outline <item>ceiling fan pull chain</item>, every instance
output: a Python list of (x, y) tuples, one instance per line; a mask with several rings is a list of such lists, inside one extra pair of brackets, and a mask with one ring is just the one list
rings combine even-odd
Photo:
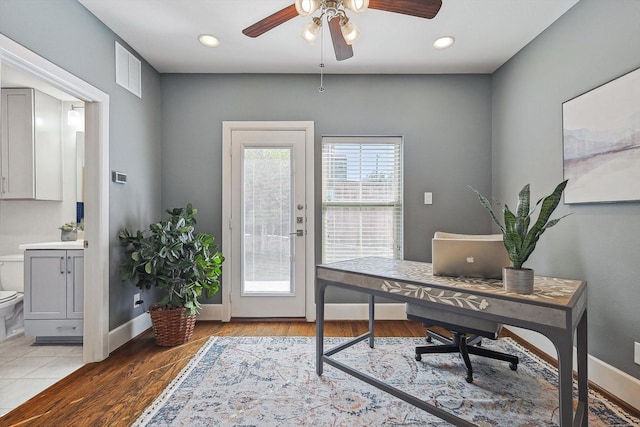
[(323, 75), (324, 63), (322, 63), (319, 65), (320, 69), (320, 86), (318, 89), (318, 91), (322, 93), (323, 91), (324, 93), (325, 89), (323, 85)]
[(322, 94), (325, 90), (323, 83), (323, 71), (325, 66), (323, 57), (324, 47), (324, 26), (322, 26), (321, 29), (321, 33), (320, 37), (321, 37), (320, 47), (321, 51), (319, 69), (320, 67), (320, 85), (318, 89), (318, 90)]

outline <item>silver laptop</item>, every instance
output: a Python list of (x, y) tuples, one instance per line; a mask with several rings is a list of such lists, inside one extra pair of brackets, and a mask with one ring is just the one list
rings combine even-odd
[(502, 240), (502, 235), (466, 235), (438, 232), (432, 240), (433, 274), (443, 276), (491, 278), (502, 279), (502, 268), (511, 265), (507, 252)]

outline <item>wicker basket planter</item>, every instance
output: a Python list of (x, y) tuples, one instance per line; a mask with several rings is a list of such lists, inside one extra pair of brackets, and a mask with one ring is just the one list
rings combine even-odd
[(156, 305), (150, 306), (150, 312), (156, 343), (161, 346), (175, 346), (183, 344), (187, 342), (192, 338), (196, 319), (196, 315), (185, 315), (186, 310), (184, 307), (176, 308), (168, 308)]

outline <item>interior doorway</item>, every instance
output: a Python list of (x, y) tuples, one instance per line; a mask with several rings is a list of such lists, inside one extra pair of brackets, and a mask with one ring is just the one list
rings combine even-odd
[(84, 210), (87, 220), (85, 224), (84, 275), (91, 280), (85, 280), (83, 334), (83, 362), (88, 363), (102, 360), (109, 356), (109, 189), (109, 134), (108, 130), (109, 114), (109, 96), (103, 92), (10, 39), (0, 33), (0, 64), (6, 64), (27, 74), (85, 103), (85, 184), (86, 188)]

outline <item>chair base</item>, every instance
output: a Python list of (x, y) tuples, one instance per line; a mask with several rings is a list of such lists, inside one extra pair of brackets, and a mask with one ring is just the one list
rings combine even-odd
[(444, 343), (444, 345), (426, 346), (418, 346), (415, 350), (415, 358), (418, 362), (422, 359), (421, 354), (460, 353), (467, 369), (467, 375), (466, 380), (469, 384), (473, 382), (473, 371), (469, 355), (472, 354), (493, 359), (509, 362), (509, 368), (515, 371), (519, 362), (519, 357), (480, 347), (481, 341), (481, 337), (477, 336), (470, 337), (463, 333), (452, 331), (452, 338), (450, 339), (430, 330), (427, 333), (427, 341), (432, 342), (432, 338)]

